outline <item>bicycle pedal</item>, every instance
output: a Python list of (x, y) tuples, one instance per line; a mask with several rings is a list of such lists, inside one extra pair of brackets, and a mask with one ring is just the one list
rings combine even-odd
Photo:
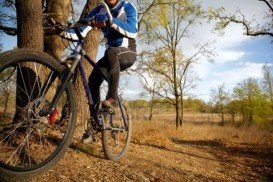
[(93, 140), (91, 140), (95, 143), (99, 142), (99, 138), (96, 136), (92, 136), (92, 137)]
[(90, 134), (86, 132), (86, 133), (83, 134), (81, 141), (83, 144), (91, 143), (91, 139), (92, 139)]
[(95, 143), (99, 141), (98, 137), (94, 134), (91, 134), (87, 132), (85, 133), (84, 134), (81, 140), (82, 143), (85, 144)]

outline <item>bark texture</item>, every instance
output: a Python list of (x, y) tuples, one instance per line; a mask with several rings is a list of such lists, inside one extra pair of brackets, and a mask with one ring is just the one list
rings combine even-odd
[[(79, 107), (78, 108), (78, 121), (83, 122), (84, 122), (88, 119), (90, 115), (89, 110), (87, 99), (85, 95), (85, 91), (83, 85), (80, 75), (77, 75), (76, 83), (75, 86), (77, 102)], [(101, 37), (100, 39), (101, 32), (98, 30), (92, 30), (92, 31), (88, 33), (87, 37), (85, 39), (86, 43), (84, 47), (84, 49), (90, 57), (94, 60), (96, 60), (97, 53), (98, 51), (98, 47), (100, 43)], [(98, 5), (99, 0), (88, 0), (81, 15), (81, 18), (84, 18), (94, 7)], [(86, 62), (88, 61), (84, 61), (84, 66), (86, 73), (87, 79), (92, 71), (92, 67)]]

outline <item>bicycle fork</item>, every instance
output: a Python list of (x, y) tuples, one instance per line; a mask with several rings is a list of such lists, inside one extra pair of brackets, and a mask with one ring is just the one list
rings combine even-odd
[[(62, 73), (61, 79), (61, 83), (57, 88), (53, 98), (49, 105), (47, 105), (40, 111), (40, 115), (43, 116), (51, 114), (55, 110), (56, 106), (57, 105), (59, 100), (63, 94), (65, 90), (66, 89), (68, 84), (72, 78), (74, 73), (68, 68), (66, 68)], [(57, 75), (56, 73), (52, 73), (53, 75), (48, 78), (46, 86), (44, 87), (42, 91), (43, 95), (46, 95), (50, 87), (57, 77)]]
[[(57, 88), (56, 92), (49, 106), (47, 106), (40, 111), (40, 115), (43, 116), (51, 114), (53, 112), (54, 112), (56, 106), (58, 102), (65, 90), (68, 84), (71, 80), (74, 74), (76, 69), (79, 64), (81, 59), (81, 55), (80, 53), (82, 49), (84, 43), (83, 41), (79, 41), (75, 49), (71, 55), (61, 62), (65, 67), (65, 68), (61, 75), (61, 83)], [(55, 74), (55, 78), (51, 79), (50, 77), (48, 81), (49, 85), (51, 85), (54, 81), (57, 76), (57, 74)], [(50, 86), (47, 86), (47, 89), (46, 89), (41, 93), (45, 93), (49, 90), (48, 89)], [(69, 61), (72, 60), (71, 64), (70, 65)]]

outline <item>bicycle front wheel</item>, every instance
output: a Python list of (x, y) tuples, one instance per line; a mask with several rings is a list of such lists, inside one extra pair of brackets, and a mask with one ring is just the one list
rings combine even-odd
[(0, 148), (0, 180), (21, 179), (25, 179), (41, 173), (54, 165), (61, 158), (71, 142), (74, 130), (75, 130), (76, 110), (72, 86), (68, 85), (53, 112), (45, 116), (41, 114), (41, 110), (49, 106), (56, 92), (58, 85), (60, 84), (62, 68), (60, 64), (54, 59), (45, 53), (27, 49), (18, 49), (0, 54)]
[(102, 137), (103, 149), (106, 157), (111, 160), (115, 161), (119, 161), (125, 154), (128, 148), (130, 141), (132, 128), (132, 124), (130, 120), (128, 107), (124, 107), (126, 106), (124, 104), (120, 102), (118, 107), (111, 111), (107, 110), (102, 112), (104, 125), (102, 133)]

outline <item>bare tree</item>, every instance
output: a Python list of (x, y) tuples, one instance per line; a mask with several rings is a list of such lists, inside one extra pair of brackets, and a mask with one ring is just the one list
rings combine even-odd
[(145, 29), (145, 34), (142, 34), (144, 41), (148, 43), (148, 45), (155, 45), (152, 51), (156, 52), (155, 56), (156, 61), (152, 64), (146, 63), (149, 69), (162, 76), (159, 86), (163, 89), (155, 92), (159, 96), (165, 98), (174, 106), (176, 113), (176, 127), (178, 128), (182, 123), (182, 119), (180, 118), (181, 108), (181, 99), (183, 89), (181, 89), (185, 83), (184, 77), (186, 79), (187, 70), (200, 54), (207, 52), (207, 45), (199, 46), (199, 51), (192, 58), (188, 59), (188, 63), (185, 63), (187, 59), (183, 56), (179, 58), (179, 45), (181, 42), (182, 38), (189, 36), (189, 28), (197, 22), (204, 15), (199, 4), (195, 4), (194, 1), (186, 0), (188, 1), (175, 1), (168, 0), (164, 1), (157, 1), (162, 4), (156, 6), (150, 7), (150, 10), (146, 12), (143, 18), (143, 24), (142, 28)]
[(211, 102), (214, 103), (215, 106), (218, 113), (221, 118), (222, 122), (222, 126), (223, 125), (225, 121), (225, 116), (224, 118), (227, 108), (227, 104), (229, 100), (229, 95), (227, 91), (225, 89), (225, 85), (223, 84), (219, 86), (215, 89), (212, 89), (211, 92)]
[(141, 94), (148, 94), (149, 98), (150, 98), (149, 105), (149, 121), (151, 121), (152, 120), (154, 107), (156, 103), (155, 100), (157, 98), (157, 94), (156, 93), (160, 87), (160, 84), (161, 76), (157, 74), (157, 73), (150, 69), (151, 65), (149, 63), (147, 66), (147, 62), (142, 60), (149, 59), (151, 58), (144, 55), (146, 54), (142, 54), (143, 57), (141, 59), (140, 64), (138, 64), (138, 67), (135, 71), (137, 72), (141, 79), (141, 81), (144, 91), (145, 92)]
[(7, 111), (8, 102), (12, 93), (13, 88), (15, 84), (13, 82), (7, 81), (13, 74), (13, 70), (8, 70), (2, 73), (1, 72), (0, 79), (0, 104), (4, 106), (3, 111), (3, 113), (4, 117)]
[(267, 64), (266, 63), (263, 67), (263, 78), (262, 82), (263, 88), (265, 92), (266, 97), (270, 100), (272, 109), (273, 111), (273, 75), (269, 65)]

